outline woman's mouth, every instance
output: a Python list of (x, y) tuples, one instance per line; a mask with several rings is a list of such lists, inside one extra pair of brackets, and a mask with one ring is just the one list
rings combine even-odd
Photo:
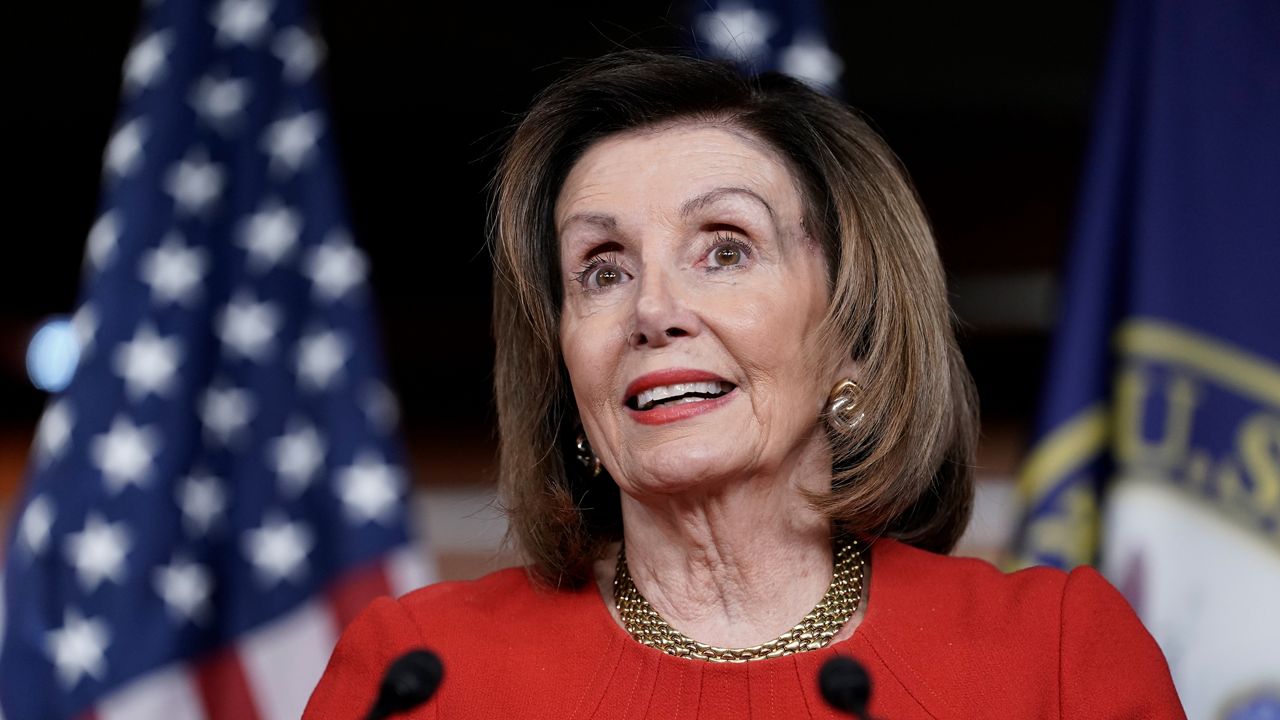
[(630, 397), (626, 401), (626, 405), (633, 410), (645, 412), (660, 406), (695, 403), (724, 396), (736, 387), (727, 381), (699, 381), (658, 386), (650, 388)]
[(714, 410), (731, 401), (738, 394), (736, 385), (711, 372), (681, 368), (672, 368), (646, 374), (632, 382), (626, 390), (624, 404), (630, 417), (641, 424), (658, 425), (673, 422)]

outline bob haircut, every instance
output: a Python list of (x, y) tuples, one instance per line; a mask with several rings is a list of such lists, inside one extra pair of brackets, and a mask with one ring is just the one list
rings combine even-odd
[(556, 199), (569, 170), (591, 144), (612, 134), (685, 122), (715, 124), (759, 138), (787, 163), (805, 206), (803, 226), (825, 256), (831, 300), (819, 331), (832, 371), (851, 356), (860, 363), (862, 421), (850, 432), (828, 431), (833, 461), (832, 489), (809, 500), (832, 520), (837, 532), (870, 538), (887, 535), (932, 552), (949, 552), (968, 523), (973, 501), (972, 461), (977, 437), (976, 397), (956, 343), (943, 272), (928, 222), (906, 172), (881, 138), (851, 109), (786, 76), (769, 73), (750, 80), (725, 64), (646, 51), (623, 51), (589, 62), (543, 91), (516, 129), (499, 164), (492, 191), (489, 237), (494, 265), (495, 386), (499, 429), (499, 485), (513, 533), (539, 579), (557, 587), (583, 584), (607, 542), (621, 538), (620, 492), (605, 471), (595, 478), (575, 459), (578, 413), (560, 349), (559, 320), (562, 303), (558, 245), (553, 216)]

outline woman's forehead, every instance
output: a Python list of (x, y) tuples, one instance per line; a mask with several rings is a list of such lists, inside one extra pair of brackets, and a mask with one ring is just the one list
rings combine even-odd
[(695, 205), (707, 206), (714, 202), (738, 203), (756, 199), (773, 214), (792, 215), (800, 202), (794, 178), (778, 154), (764, 142), (746, 132), (723, 123), (699, 123), (623, 132), (601, 139), (588, 148), (571, 169), (556, 199), (555, 214), (557, 232), (563, 230), (568, 220), (587, 218), (599, 222), (613, 208), (625, 209), (640, 204), (663, 206), (667, 210), (686, 213)]

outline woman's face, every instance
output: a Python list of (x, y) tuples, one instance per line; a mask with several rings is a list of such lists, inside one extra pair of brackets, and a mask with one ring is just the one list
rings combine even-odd
[(710, 124), (683, 124), (610, 136), (592, 145), (572, 168), (558, 196), (555, 213), (563, 288), (560, 340), (584, 430), (597, 455), (623, 490), (634, 496), (701, 490), (712, 492), (720, 484), (812, 465), (830, 470), (829, 451), (817, 420), (835, 378), (816, 361), (816, 332), (828, 300), (826, 264), (817, 245), (803, 232), (803, 204), (794, 178), (773, 150), (742, 132)]

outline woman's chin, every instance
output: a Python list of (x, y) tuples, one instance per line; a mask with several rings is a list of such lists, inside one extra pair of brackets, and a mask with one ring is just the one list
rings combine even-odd
[(626, 474), (619, 484), (625, 492), (634, 496), (665, 496), (712, 491), (733, 477), (742, 477), (746, 470), (743, 457), (729, 457), (719, 452), (689, 454), (676, 452), (670, 452), (658, 457), (637, 459), (637, 471)]

